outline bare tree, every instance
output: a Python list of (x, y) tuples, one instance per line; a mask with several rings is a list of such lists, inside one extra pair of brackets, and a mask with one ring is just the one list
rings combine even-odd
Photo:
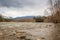
[[(60, 23), (60, 0), (58, 0), (56, 1), (56, 0), (51, 1), (53, 0), (50, 0), (51, 8), (51, 12), (52, 14), (49, 18), (50, 22), (59, 23)], [(54, 2), (52, 1), (55, 1), (55, 2)]]

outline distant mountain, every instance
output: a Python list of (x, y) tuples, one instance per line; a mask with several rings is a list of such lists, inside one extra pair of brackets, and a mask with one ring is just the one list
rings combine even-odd
[(19, 17), (13, 18), (13, 20), (17, 20), (29, 18), (34, 18), (34, 16), (22, 16), (24, 17)]
[(16, 20), (12, 20), (12, 22), (35, 22), (35, 19), (31, 18), (23, 18), (25, 19)]
[(35, 22), (35, 20), (34, 18), (33, 20), (34, 16), (22, 16), (24, 17), (19, 17), (13, 18), (12, 22)]

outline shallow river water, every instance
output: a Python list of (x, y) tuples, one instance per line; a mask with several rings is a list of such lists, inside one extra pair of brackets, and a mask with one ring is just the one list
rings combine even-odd
[(60, 25), (58, 23), (58, 25), (51, 23), (40, 23), (26, 22), (0, 22), (0, 40), (60, 40)]

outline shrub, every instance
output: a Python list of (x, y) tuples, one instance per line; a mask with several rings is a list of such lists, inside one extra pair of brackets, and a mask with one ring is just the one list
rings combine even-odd
[(34, 21), (39, 22), (44, 22), (44, 17), (38, 16), (33, 18), (36, 20)]

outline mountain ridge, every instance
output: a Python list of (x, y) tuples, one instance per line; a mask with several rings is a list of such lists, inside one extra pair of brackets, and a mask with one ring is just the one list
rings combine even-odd
[(34, 16), (24, 16), (22, 17), (11, 18), (14, 20), (17, 20), (29, 18), (34, 18)]

